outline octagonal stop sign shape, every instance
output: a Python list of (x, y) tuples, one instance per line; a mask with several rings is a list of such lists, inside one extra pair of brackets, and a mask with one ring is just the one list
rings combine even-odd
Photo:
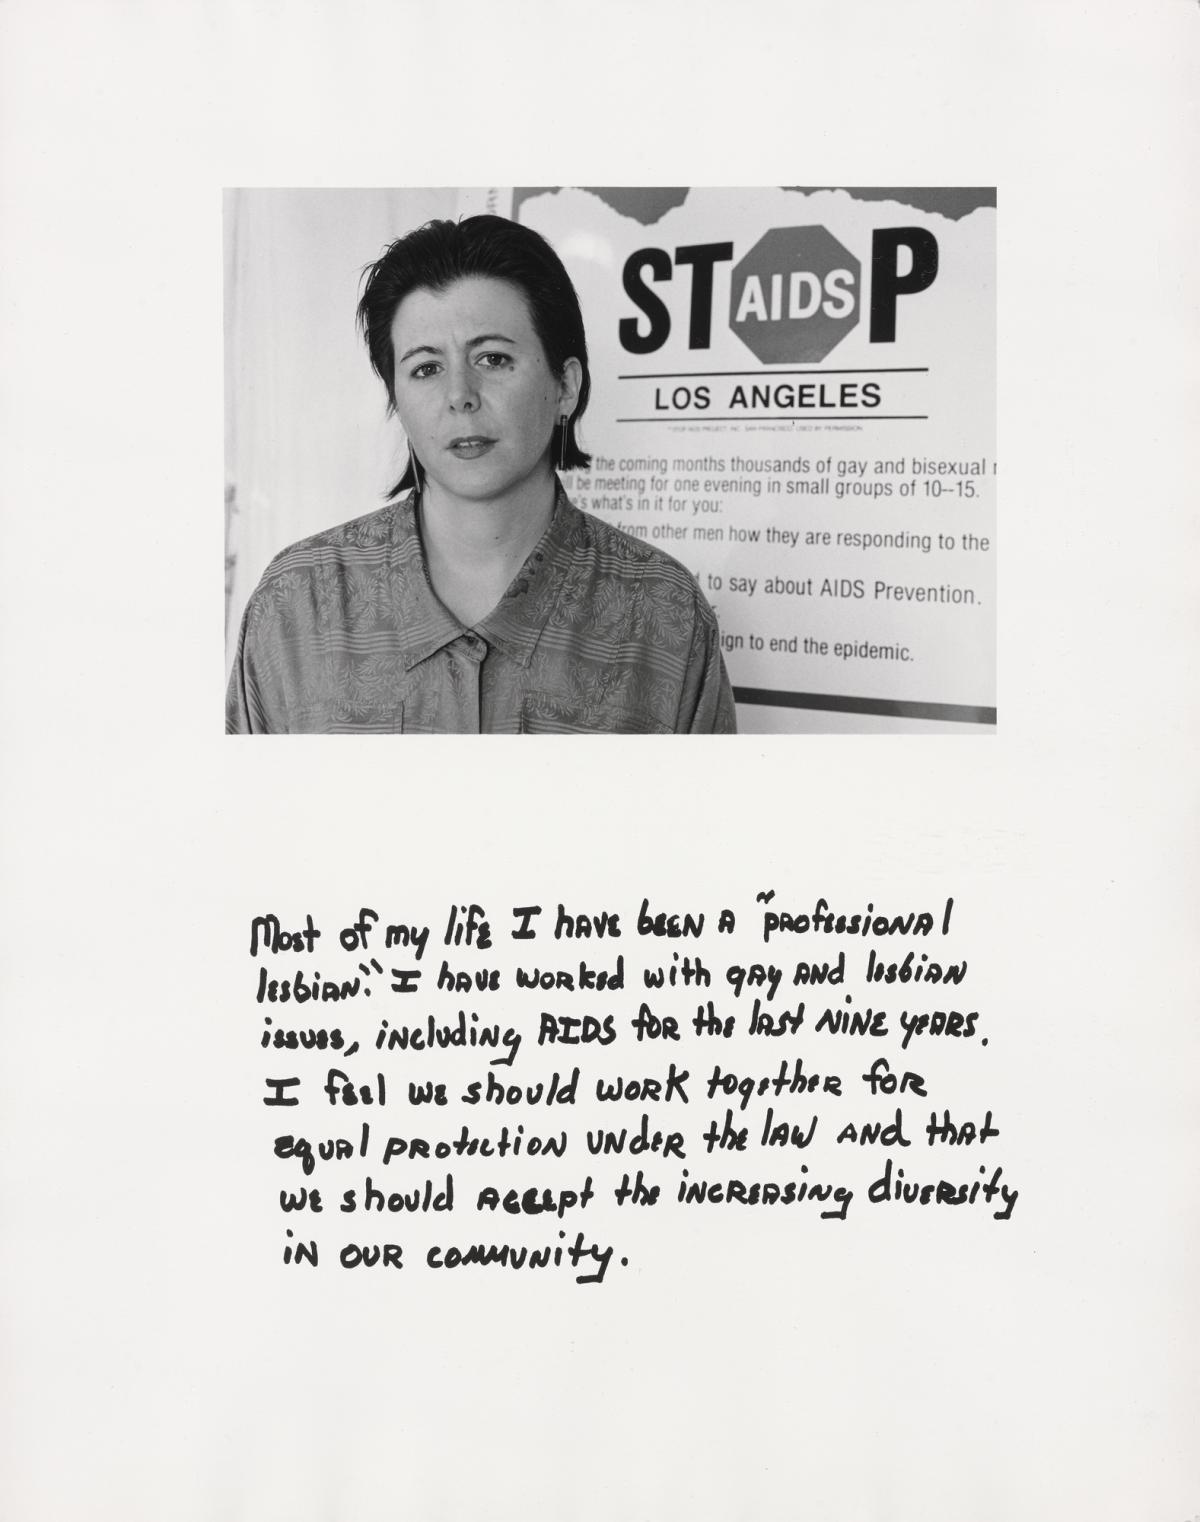
[(824, 359), (858, 323), (861, 303), (861, 263), (822, 225), (769, 229), (733, 268), (731, 280), (730, 327), (762, 363), (777, 364), (818, 362)]

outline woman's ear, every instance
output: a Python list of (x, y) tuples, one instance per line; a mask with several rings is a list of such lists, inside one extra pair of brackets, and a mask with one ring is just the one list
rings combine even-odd
[(573, 415), (582, 383), (582, 366), (579, 360), (573, 357), (565, 360), (559, 385), (559, 410), (568, 417)]

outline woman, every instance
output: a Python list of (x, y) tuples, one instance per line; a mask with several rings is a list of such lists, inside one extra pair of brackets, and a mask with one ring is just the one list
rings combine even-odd
[(228, 692), (227, 729), (232, 732), (577, 733), (732, 733), (736, 722), (715, 619), (691, 574), (668, 556), (570, 505), (554, 471), (590, 465), (574, 437), (591, 389), (579, 298), (556, 252), (534, 231), (495, 216), (475, 216), (460, 222), (434, 221), (395, 242), (369, 271), (358, 314), (372, 361), (408, 439), (409, 463), (384, 509), (294, 545), (274, 559), (247, 606)]

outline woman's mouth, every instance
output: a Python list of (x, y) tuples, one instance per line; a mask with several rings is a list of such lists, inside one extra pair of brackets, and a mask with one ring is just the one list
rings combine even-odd
[(467, 436), (452, 440), (448, 447), (449, 451), (461, 459), (474, 459), (484, 454), (492, 448), (497, 441), (491, 438), (480, 436)]

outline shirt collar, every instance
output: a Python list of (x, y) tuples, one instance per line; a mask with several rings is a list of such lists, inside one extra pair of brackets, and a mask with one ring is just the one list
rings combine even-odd
[[(557, 483), (555, 504), (550, 524), (497, 605), (474, 629), (486, 642), (523, 666), (528, 665), (541, 635), (558, 604), (572, 550), (579, 537), (582, 516)], [(404, 665), (407, 671), (470, 631), (438, 599), (431, 584), (417, 522), (413, 494), (395, 508), (393, 548), (397, 587), (396, 625), (400, 633)]]

